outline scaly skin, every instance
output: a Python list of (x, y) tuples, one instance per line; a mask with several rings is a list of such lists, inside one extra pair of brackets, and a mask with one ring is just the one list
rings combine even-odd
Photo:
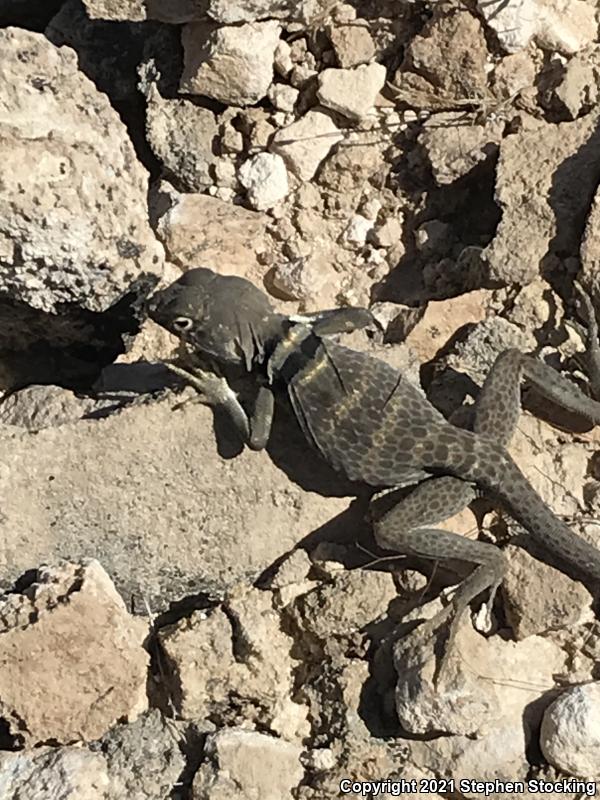
[[(150, 316), (180, 337), (195, 351), (222, 363), (242, 365), (260, 381), (263, 398), (273, 389), (286, 392), (307, 439), (338, 472), (376, 488), (417, 485), (413, 492), (374, 523), (375, 536), (381, 547), (434, 559), (460, 559), (476, 565), (434, 625), (455, 611), (450, 636), (454, 634), (457, 620), (471, 599), (489, 587), (492, 597), (503, 576), (506, 565), (501, 551), (493, 546), (430, 527), (417, 527), (437, 523), (471, 502), (475, 487), (499, 501), (531, 535), (577, 571), (600, 586), (600, 551), (574, 534), (545, 504), (505, 450), (515, 429), (520, 409), (520, 381), (524, 377), (549, 399), (598, 423), (600, 419), (600, 404), (589, 398), (559, 374), (541, 362), (515, 350), (507, 350), (496, 361), (477, 401), (474, 433), (451, 425), (396, 369), (371, 356), (348, 349), (321, 335), (364, 325), (369, 313), (363, 310), (331, 311), (296, 321), (273, 312), (265, 295), (245, 280), (218, 276), (206, 269), (193, 270), (153, 298)], [(184, 374), (212, 402), (227, 407), (242, 436), (255, 450), (267, 445), (273, 404), (268, 404), (251, 420), (224, 381), (206, 373)], [(588, 315), (592, 306), (584, 294)]]

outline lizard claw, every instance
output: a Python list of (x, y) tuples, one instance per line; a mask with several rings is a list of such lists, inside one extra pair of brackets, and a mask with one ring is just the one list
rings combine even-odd
[(209, 371), (196, 368), (191, 372), (171, 363), (165, 363), (165, 366), (172, 372), (180, 377), (197, 391), (200, 396), (200, 401), (208, 405), (218, 405), (224, 403), (231, 391), (231, 390), (225, 378), (219, 376)]

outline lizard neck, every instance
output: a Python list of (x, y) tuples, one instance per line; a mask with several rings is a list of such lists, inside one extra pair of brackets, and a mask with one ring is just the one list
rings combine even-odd
[(273, 349), (267, 363), (267, 375), (270, 385), (281, 381), (287, 384), (314, 359), (322, 343), (320, 337), (313, 332), (310, 326), (302, 323), (296, 323), (290, 320), (284, 320), (280, 336)]

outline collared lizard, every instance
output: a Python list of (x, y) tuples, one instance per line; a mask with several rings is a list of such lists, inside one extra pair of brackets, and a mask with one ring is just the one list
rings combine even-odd
[[(202, 393), (206, 403), (225, 406), (245, 442), (255, 450), (268, 444), (276, 392), (286, 393), (306, 438), (331, 465), (353, 481), (365, 482), (375, 489), (414, 485), (413, 491), (373, 523), (375, 540), (385, 549), (431, 559), (458, 559), (475, 565), (444, 609), (433, 621), (434, 629), (453, 612), (446, 652), (455, 633), (457, 620), (473, 598), (489, 588), (491, 603), (505, 572), (505, 555), (495, 546), (431, 527), (464, 508), (474, 497), (477, 489), (496, 500), (542, 545), (600, 586), (600, 551), (573, 533), (545, 504), (505, 449), (516, 429), (520, 408), (520, 384), (523, 377), (544, 397), (595, 422), (600, 422), (600, 405), (560, 374), (536, 358), (511, 348), (498, 356), (477, 398), (473, 432), (450, 424), (402, 374), (383, 361), (340, 345), (326, 335), (364, 326), (370, 318), (366, 309), (342, 309), (301, 317), (288, 317), (274, 312), (266, 295), (249, 281), (200, 268), (192, 270), (150, 300), (149, 316), (179, 337), (195, 353), (218, 365), (238, 365), (258, 379), (259, 388), (253, 413), (248, 415), (225, 379), (211, 371), (174, 369)], [(588, 343), (591, 356), (592, 385), (598, 385), (599, 367), (596, 321), (589, 297), (581, 292), (588, 318)]]

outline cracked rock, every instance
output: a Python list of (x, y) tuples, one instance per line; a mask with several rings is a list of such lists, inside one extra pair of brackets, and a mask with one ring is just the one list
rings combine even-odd
[(291, 171), (298, 176), (301, 180), (308, 181), (313, 178), (322, 161), (326, 158), (333, 147), (343, 138), (343, 134), (337, 127), (329, 115), (318, 109), (312, 109), (297, 121), (277, 132), (272, 139), (270, 149), (282, 156)]
[(253, 797), (262, 800), (294, 800), (292, 792), (304, 777), (304, 770), (299, 760), (303, 748), (297, 744), (280, 740), (259, 732), (237, 728), (226, 728), (208, 737), (205, 749), (208, 760), (202, 764), (195, 777), (193, 787), (193, 800), (248, 800)]
[(368, 63), (375, 57), (375, 44), (367, 26), (355, 25), (339, 25), (333, 26), (328, 30), (328, 35), (334, 50), (339, 66), (344, 69), (354, 67), (364, 63)]
[(62, 743), (98, 738), (120, 718), (135, 719), (147, 706), (146, 685), (149, 657), (142, 645), (148, 631), (146, 622), (129, 614), (109, 578), (97, 561), (91, 561), (82, 566), (65, 563), (58, 567), (48, 567), (38, 570), (37, 580), (21, 593), (7, 594), (0, 601), (0, 621), (3, 631), (0, 637), (0, 717), (7, 721), (9, 733), (19, 742), (31, 746), (50, 740)]
[(73, 747), (53, 748), (45, 747), (23, 752), (0, 752), (0, 795), (7, 800), (34, 799), (50, 798), (58, 800), (106, 800), (110, 784), (106, 763), (102, 756), (80, 748)]
[(183, 28), (182, 39), (184, 50), (184, 69), (180, 84), (181, 91), (210, 97), (224, 103), (241, 106), (254, 104), (265, 96), (273, 79), (274, 54), (278, 44), (281, 27), (277, 22), (271, 20), (263, 22), (255, 22), (232, 27), (209, 26), (204, 23), (193, 23)]
[(94, 311), (104, 311), (142, 274), (162, 275), (163, 253), (148, 224), (146, 212), (147, 173), (138, 161), (126, 130), (106, 97), (79, 71), (75, 53), (68, 47), (57, 48), (41, 35), (11, 28), (0, 31), (0, 128), (4, 153), (0, 165), (0, 182), (4, 188), (0, 201), (0, 291), (37, 309), (52, 312), (67, 302)]

